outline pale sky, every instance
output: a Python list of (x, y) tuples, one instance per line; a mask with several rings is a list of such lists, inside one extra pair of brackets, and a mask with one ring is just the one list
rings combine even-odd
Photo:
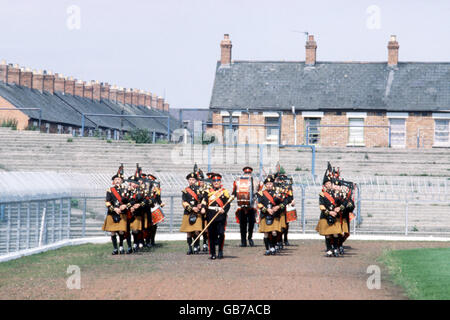
[(321, 1), (269, 0), (136, 0), (121, 1), (53, 0), (25, 1), (0, 0), (0, 60), (26, 67), (51, 71), (86, 81), (97, 80), (124, 87), (142, 89), (165, 97), (166, 101), (174, 108), (209, 106), (214, 78), (216, 63), (220, 58), (220, 42), (228, 32), (233, 45), (232, 60), (305, 61), (305, 31), (314, 35), (317, 42), (317, 61), (386, 61), (388, 36), (395, 34), (400, 45), (399, 61), (450, 62), (450, 1), (424, 1), (413, 0), (381, 1), (370, 0), (348, 1), (325, 0)]

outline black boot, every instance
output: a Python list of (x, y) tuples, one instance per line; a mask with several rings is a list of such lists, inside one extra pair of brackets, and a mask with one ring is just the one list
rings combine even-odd
[(268, 238), (264, 238), (264, 243), (266, 251), (265, 250), (265, 255), (270, 255), (269, 239)]
[(131, 254), (133, 252), (132, 248), (131, 239), (131, 235), (128, 234), (127, 239), (126, 237), (127, 245), (127, 254)]
[(118, 254), (117, 241), (116, 235), (112, 236), (111, 237), (111, 238), (114, 249), (112, 253), (112, 255), (116, 255)]
[(192, 239), (190, 236), (188, 239), (187, 237), (188, 248), (187, 255), (189, 255), (193, 254), (192, 243)]
[(250, 247), (254, 247), (254, 243), (252, 239), (250, 239), (252, 238), (248, 239), (248, 244), (249, 242)]
[(333, 254), (333, 252), (330, 238), (326, 237), (325, 239), (326, 247), (326, 255), (327, 257), (331, 257)]

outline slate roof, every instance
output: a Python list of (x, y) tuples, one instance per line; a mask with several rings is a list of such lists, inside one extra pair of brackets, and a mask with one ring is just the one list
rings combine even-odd
[(450, 110), (450, 62), (436, 63), (400, 62), (396, 68), (388, 67), (386, 62), (317, 62), (314, 67), (306, 66), (304, 62), (281, 62), (235, 61), (229, 66), (221, 66), (218, 61), (210, 105), (210, 109), (237, 109), (288, 110), (293, 106), (298, 110), (355, 110), (368, 111), (373, 110), (396, 111), (437, 111)]
[[(12, 84), (7, 84), (0, 81), (0, 95), (16, 107), (21, 108), (42, 108), (42, 120), (50, 122), (68, 125), (81, 126), (82, 113), (119, 114), (160, 116), (170, 116), (170, 126), (171, 132), (180, 126), (180, 122), (168, 113), (158, 110), (151, 110), (144, 106), (137, 106), (119, 103), (107, 100), (97, 101), (93, 101), (89, 99), (58, 92), (51, 94), (45, 91), (41, 92), (37, 90)], [(123, 130), (129, 131), (134, 128), (146, 128), (157, 133), (167, 134), (167, 119), (143, 118), (123, 118), (115, 117), (93, 116), (86, 116), (85, 127), (99, 127)], [(23, 110), (21, 111), (34, 120), (39, 118), (39, 111), (35, 110)]]

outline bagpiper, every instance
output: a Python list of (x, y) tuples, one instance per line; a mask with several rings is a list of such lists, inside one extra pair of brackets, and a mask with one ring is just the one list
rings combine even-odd
[(272, 175), (268, 175), (264, 181), (264, 190), (257, 193), (258, 202), (257, 206), (260, 212), (259, 232), (264, 233), (265, 255), (273, 255), (276, 253), (277, 239), (277, 234), (281, 232), (281, 228), (280, 215), (286, 206), (285, 201), (278, 193), (277, 195), (274, 187), (275, 177)]
[(218, 252), (217, 259), (223, 259), (223, 252), (225, 236), (225, 231), (227, 219), (227, 212), (229, 212), (231, 201), (235, 198), (229, 194), (229, 191), (222, 186), (222, 176), (216, 172), (211, 178), (212, 182), (212, 186), (209, 190), (208, 195), (208, 201), (207, 205), (205, 203), (205, 208), (207, 207), (206, 214), (206, 218), (208, 229), (208, 236), (210, 259), (215, 260), (216, 258), (216, 244), (218, 247)]
[(233, 187), (232, 194), (237, 200), (238, 207), (235, 213), (236, 221), (240, 227), (241, 242), (240, 247), (247, 247), (247, 239), (250, 246), (253, 247), (254, 243), (252, 238), (254, 227), (256, 220), (256, 212), (255, 203), (256, 193), (260, 191), (258, 187), (259, 185), (258, 181), (252, 176), (253, 168), (247, 166), (243, 168), (243, 175), (233, 182)]
[(135, 175), (131, 176), (127, 179), (128, 185), (128, 200), (127, 207), (128, 211), (129, 231), (133, 236), (133, 251), (136, 252), (143, 247), (143, 243), (139, 240), (142, 240), (142, 236), (139, 234), (142, 233), (143, 225), (143, 211), (145, 204), (145, 195), (143, 190), (139, 184), (139, 176)]
[[(297, 215), (296, 211), (292, 185), (293, 185), (293, 181), (292, 177), (289, 177), (284, 174), (281, 174), (277, 176), (278, 183), (277, 187), (281, 190), (279, 191), (286, 200), (286, 206), (281, 216), (281, 217), (285, 219), (285, 224), (282, 223), (282, 233), (278, 237), (279, 245), (282, 249), (284, 245), (289, 246), (290, 244), (288, 240), (289, 223), (297, 220)], [(282, 235), (284, 239), (281, 238)]]
[(333, 256), (337, 257), (339, 256), (338, 247), (338, 235), (343, 233), (342, 226), (340, 219), (340, 213), (342, 209), (340, 202), (333, 190), (333, 181), (337, 181), (333, 176), (333, 171), (329, 162), (323, 180), (323, 185), (322, 190), (319, 194), (319, 208), (321, 212), (319, 221), (316, 227), (316, 230), (320, 235), (325, 236), (326, 250), (326, 256), (329, 257)]
[[(105, 204), (108, 210), (102, 229), (104, 231), (110, 232), (112, 244), (114, 249), (112, 253), (113, 255), (122, 254), (124, 253), (123, 242), (124, 236), (127, 230), (127, 217), (125, 212), (126, 206), (123, 201), (125, 187), (123, 184), (123, 165), (121, 165), (117, 174), (112, 177), (113, 186), (108, 189), (107, 188)], [(117, 235), (119, 235), (119, 250), (117, 244)]]
[(197, 185), (197, 176), (195, 172), (187, 174), (186, 178), (188, 181), (189, 186), (182, 190), (182, 204), (184, 211), (181, 225), (179, 232), (187, 232), (188, 255), (199, 252), (199, 241), (193, 242), (192, 236), (197, 237), (202, 230), (202, 216), (207, 211), (205, 210), (206, 202), (202, 198)]

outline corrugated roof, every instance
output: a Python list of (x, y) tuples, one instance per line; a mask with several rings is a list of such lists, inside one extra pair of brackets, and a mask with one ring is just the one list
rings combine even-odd
[(336, 109), (359, 110), (416, 111), (437, 111), (450, 109), (450, 63), (400, 62), (396, 68), (389, 67), (383, 62), (317, 62), (314, 67), (306, 66), (304, 62), (280, 62), (235, 61), (229, 66), (221, 66), (218, 61), (210, 105), (211, 109), (243, 109), (290, 110), (293, 105), (298, 110), (321, 110)]

